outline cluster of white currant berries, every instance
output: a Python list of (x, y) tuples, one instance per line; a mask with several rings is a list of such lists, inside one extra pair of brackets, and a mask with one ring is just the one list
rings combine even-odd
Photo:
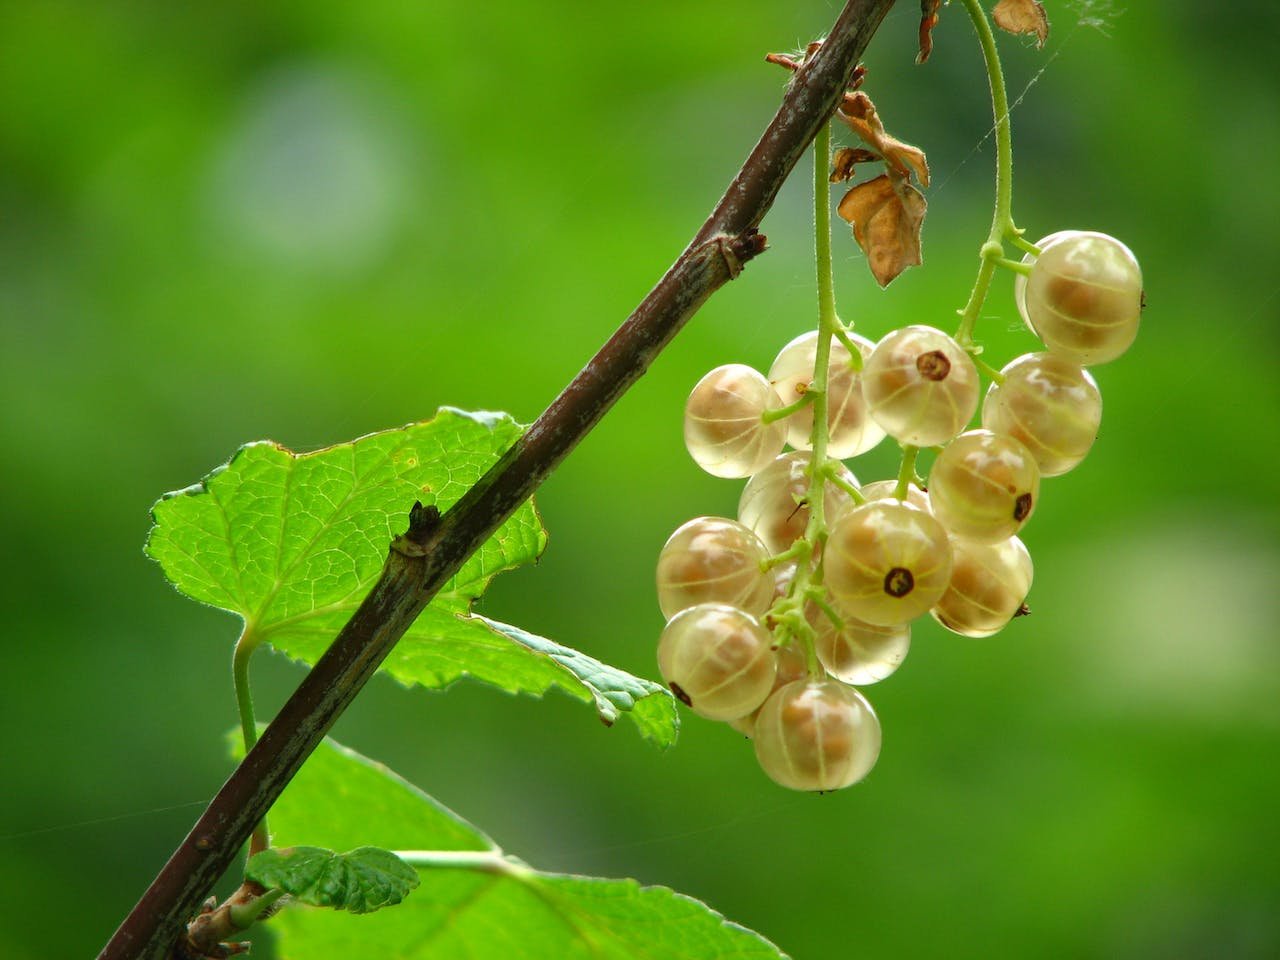
[[(753, 739), (759, 764), (772, 779), (792, 789), (827, 791), (847, 786), (865, 777), (878, 758), (882, 732), (875, 712), (857, 687), (881, 680), (894, 671), (908, 652), (911, 621), (927, 612), (948, 630), (970, 637), (992, 636), (1021, 611), (1032, 580), (1032, 558), (1017, 535), (1036, 508), (1041, 477), (1065, 474), (1085, 457), (1098, 431), (1101, 395), (1086, 366), (1116, 359), (1136, 337), (1142, 298), (1141, 271), (1132, 253), (1115, 238), (1092, 232), (1064, 231), (1042, 239), (1028, 272), (1015, 281), (1015, 298), (1024, 320), (1048, 349), (1016, 358), (994, 376), (981, 407), (981, 429), (966, 430), (979, 406), (979, 372), (970, 354), (951, 336), (928, 326), (907, 326), (874, 343), (844, 331), (829, 344), (826, 455), (815, 464), (812, 403), (795, 406), (814, 382), (818, 333), (806, 333), (783, 347), (766, 376), (736, 363), (715, 368), (696, 384), (687, 403), (684, 426), (688, 451), (703, 469), (722, 478), (747, 478), (736, 519), (701, 517), (680, 526), (664, 545), (657, 563), (658, 599), (668, 622), (657, 647), (660, 672), (677, 697), (702, 717), (728, 722)], [(926, 485), (915, 484), (911, 458), (902, 478), (861, 484), (841, 461), (869, 451), (887, 435), (898, 441), (910, 459), (918, 448), (938, 449)], [(815, 491), (820, 491), (819, 523), (809, 524)]]

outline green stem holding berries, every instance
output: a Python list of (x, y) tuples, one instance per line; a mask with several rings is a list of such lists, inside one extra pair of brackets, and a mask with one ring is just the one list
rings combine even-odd
[[(786, 554), (800, 553), (797, 570), (788, 595), (777, 602), (768, 614), (779, 633), (802, 640), (810, 675), (821, 676), (823, 672), (815, 651), (813, 631), (805, 616), (804, 605), (811, 593), (821, 592), (821, 573), (810, 568), (809, 560), (813, 547), (826, 539), (824, 488), (826, 482), (835, 479), (827, 466), (828, 420), (827, 416), (829, 370), (832, 338), (843, 328), (836, 313), (832, 264), (829, 164), (831, 152), (830, 123), (819, 128), (813, 143), (815, 251), (819, 317), (813, 376), (810, 386), (802, 400), (790, 406), (797, 409), (807, 403), (813, 406), (813, 425), (811, 433), (810, 479), (806, 497), (810, 512), (804, 536)], [(858, 356), (856, 346), (850, 353)]]
[(904, 444), (902, 448), (902, 458), (896, 486), (894, 492), (894, 497), (900, 501), (905, 501), (909, 487), (915, 478), (915, 466), (920, 447)]
[(985, 300), (997, 265), (1007, 264), (1002, 243), (1006, 239), (1023, 249), (1031, 245), (1024, 241), (1012, 218), (1012, 149), (1008, 99), (996, 42), (987, 15), (977, 0), (961, 0), (977, 33), (988, 75), (993, 110), (997, 151), (996, 174), (996, 200), (991, 229), (980, 250), (980, 266), (970, 297), (961, 312), (961, 320), (955, 339), (971, 355), (977, 351), (972, 332)]
[(813, 426), (811, 436), (813, 475), (809, 495), (810, 505), (809, 534), (823, 534), (825, 530), (822, 492), (828, 435), (828, 389), (831, 342), (835, 329), (841, 325), (836, 312), (832, 266), (829, 164), (831, 149), (830, 122), (820, 127), (813, 144), (814, 158), (814, 206), (816, 267), (819, 317), (813, 380), (810, 389), (815, 395), (813, 402)]

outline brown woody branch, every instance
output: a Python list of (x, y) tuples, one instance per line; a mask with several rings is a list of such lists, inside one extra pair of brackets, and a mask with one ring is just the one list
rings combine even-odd
[(738, 275), (744, 263), (764, 250), (764, 237), (755, 232), (784, 182), (822, 124), (830, 118), (851, 81), (857, 62), (894, 0), (849, 0), (820, 50), (795, 73), (776, 114), (718, 204), (682, 254), (632, 314), (530, 428), (442, 519), (433, 508), (414, 507), (408, 531), (393, 543), (385, 570), (362, 604), (233, 773), (99, 955), (99, 960), (163, 960), (174, 955), (187, 924), (275, 800), (413, 621), (450, 576), (534, 490), (596, 424), (715, 290)]

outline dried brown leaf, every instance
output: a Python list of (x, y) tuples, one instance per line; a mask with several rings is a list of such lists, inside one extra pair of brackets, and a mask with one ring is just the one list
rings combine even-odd
[(829, 178), (831, 183), (845, 182), (855, 175), (855, 164), (874, 161), (880, 159), (879, 155), (869, 150), (862, 148), (852, 148), (844, 147), (836, 151), (833, 158), (833, 168)]
[(909, 266), (922, 263), (920, 234), (927, 207), (925, 197), (904, 178), (886, 174), (854, 186), (842, 199), (838, 208), (839, 215), (852, 224), (855, 239), (864, 252), (874, 277), (883, 288)]
[(1037, 39), (1037, 46), (1042, 48), (1047, 38), (1049, 25), (1043, 5), (1037, 0), (999, 0), (992, 12), (993, 21), (1002, 29), (1013, 34), (1034, 34)]
[(921, 18), (919, 28), (919, 51), (916, 62), (922, 65), (928, 58), (933, 48), (932, 30), (938, 21), (938, 10), (942, 0), (921, 0), (920, 4), (921, 12)]
[(857, 91), (846, 95), (837, 115), (866, 143), (883, 158), (890, 169), (907, 179), (913, 171), (921, 184), (927, 187), (929, 183), (929, 171), (925, 154), (918, 148), (897, 139), (887, 132), (872, 101), (863, 91)]

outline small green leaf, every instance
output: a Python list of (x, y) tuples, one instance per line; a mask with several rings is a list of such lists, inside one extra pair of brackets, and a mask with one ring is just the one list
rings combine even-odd
[(393, 853), (377, 847), (361, 847), (343, 854), (315, 847), (300, 846), (262, 851), (250, 859), (246, 867), (246, 878), (261, 884), (266, 888), (282, 890), (302, 903), (362, 914), (400, 903), (420, 882), (416, 871)]
[(281, 960), (305, 960), (320, 956), (357, 956), (364, 960), (508, 960), (512, 957), (599, 960), (775, 960), (786, 956), (761, 936), (727, 920), (701, 902), (661, 887), (643, 887), (633, 880), (612, 880), (539, 872), (506, 855), (478, 831), (385, 768), (327, 739), (307, 762), (270, 813), (274, 834), (287, 842), (304, 839), (341, 846), (371, 832), (417, 869), (422, 887), (400, 907), (354, 924), (329, 911), (290, 907), (271, 920)]
[[(292, 658), (314, 665), (360, 603), (383, 568), (390, 541), (407, 527), (408, 510), (416, 500), (447, 510), (514, 442), (524, 429), (505, 414), (470, 413), (444, 408), (432, 419), (302, 455), (268, 442), (249, 444), (197, 486), (169, 494), (155, 505), (147, 550), (178, 589), (193, 599), (241, 615), (247, 637), (268, 643)], [(495, 575), (536, 559), (546, 545), (546, 534), (530, 499), (454, 574), (379, 668), (405, 684), (442, 690), (465, 676), (510, 692), (541, 696), (554, 686), (595, 705), (603, 721), (611, 724), (621, 712), (630, 712), (644, 736), (665, 746), (676, 738), (676, 713), (670, 696), (658, 685), (638, 679), (553, 642), (471, 614), (471, 607)]]
[(544, 658), (576, 679), (578, 683), (557, 682), (563, 689), (582, 700), (592, 699), (602, 720), (609, 727), (621, 713), (628, 713), (643, 737), (663, 746), (672, 744), (678, 736), (679, 718), (673, 697), (667, 689), (652, 681), (641, 679), (603, 663), (587, 655), (511, 625), (475, 616), (490, 629), (526, 649), (533, 655)]

